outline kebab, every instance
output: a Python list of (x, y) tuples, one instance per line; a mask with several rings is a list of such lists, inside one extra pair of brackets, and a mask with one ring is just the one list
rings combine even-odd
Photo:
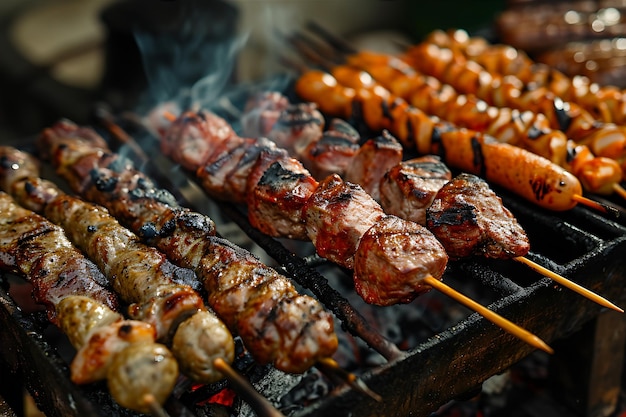
[[(211, 129), (203, 124), (223, 125), (225, 120), (208, 111), (190, 112), (182, 113), (178, 118), (168, 113), (163, 115), (172, 119), (172, 126), (163, 138), (166, 148), (161, 150), (193, 148), (231, 149), (222, 155), (208, 158), (195, 169), (199, 178), (210, 176), (215, 179), (209, 183), (203, 180), (204, 189), (216, 198), (247, 202), (250, 222), (256, 228), (275, 237), (299, 237), (305, 233), (314, 245), (318, 254), (348, 269), (354, 269), (353, 277), (356, 290), (367, 302), (382, 305), (409, 301), (432, 288), (445, 288), (445, 293), (480, 313), (488, 319), (536, 347), (551, 351), (540, 339), (440, 282), (434, 277), (441, 277), (447, 262), (447, 255), (438, 241), (423, 226), (392, 216), (386, 216), (379, 205), (360, 186), (343, 181), (338, 175), (331, 175), (317, 183), (301, 164), (271, 142), (240, 137), (234, 134), (215, 136), (205, 134)], [(246, 190), (224, 192), (225, 187), (218, 187), (221, 178), (248, 177)], [(253, 165), (249, 159), (238, 155), (247, 154), (258, 146), (268, 147), (266, 154), (261, 154)], [(195, 152), (189, 160), (178, 162), (190, 168), (199, 161)], [(182, 155), (178, 151), (171, 156), (175, 161)], [(206, 142), (201, 145), (193, 145), (194, 141)]]
[(467, 60), (463, 55), (450, 49), (441, 48), (433, 44), (423, 43), (408, 49), (402, 58), (413, 66), (423, 72), (453, 86), (457, 91), (469, 94), (473, 94), (491, 104), (501, 107), (511, 107), (545, 114), (550, 122), (552, 128), (561, 130), (578, 143), (587, 144), (595, 155), (615, 159), (623, 169), (626, 165), (626, 127), (597, 121), (593, 116), (575, 103), (563, 101), (546, 88), (538, 88), (531, 90), (524, 90), (521, 82), (512, 76), (505, 77), (487, 72), (477, 62)]
[(460, 126), (489, 134), (501, 141), (525, 148), (556, 163), (574, 174), (581, 182), (585, 190), (592, 193), (609, 194), (616, 192), (626, 199), (626, 192), (619, 184), (623, 177), (622, 169), (615, 159), (603, 157), (595, 157), (586, 145), (578, 144), (565, 136), (563, 132), (551, 128), (548, 119), (542, 114), (503, 107), (490, 106), (475, 96), (459, 94), (450, 86), (441, 84), (437, 79), (424, 76), (408, 68), (397, 70), (398, 65), (388, 66), (377, 63), (387, 57), (369, 53), (360, 53), (349, 57), (349, 64), (355, 68), (336, 67), (333, 72), (339, 82), (350, 87), (358, 87), (354, 84), (350, 85), (343, 81), (363, 80), (364, 76), (357, 78), (352, 73), (357, 68), (364, 70), (392, 92), (427, 113), (432, 114)]
[[(469, 36), (465, 30), (452, 30), (448, 32), (437, 30), (427, 35), (425, 41), (442, 47), (456, 50), (464, 54), (467, 58), (477, 62), (492, 74), (513, 75), (523, 82), (526, 88), (545, 87), (563, 100), (577, 103), (590, 113), (597, 119), (607, 123), (614, 123), (622, 125), (626, 122), (626, 104), (623, 90), (615, 86), (601, 85), (592, 82), (588, 77), (580, 75), (570, 77), (557, 69), (544, 63), (534, 61), (523, 51), (512, 46), (503, 44), (490, 44), (485, 38), (474, 36)], [(604, 41), (602, 47), (606, 52), (606, 45)], [(552, 53), (558, 55), (557, 51)]]
[[(385, 94), (385, 90), (423, 111), (463, 127), (486, 133), (501, 141), (525, 148), (562, 166), (579, 178), (585, 190), (596, 193), (607, 194), (615, 192), (626, 198), (626, 192), (619, 183), (623, 178), (624, 173), (618, 162), (611, 158), (595, 157), (587, 146), (567, 139), (563, 132), (551, 128), (549, 120), (541, 113), (491, 106), (474, 96), (458, 94), (449, 84), (443, 84), (436, 78), (424, 75), (399, 58), (370, 52), (356, 52), (349, 46), (341, 45), (341, 53), (336, 50), (326, 51), (323, 57), (319, 51), (324, 47), (301, 35), (290, 40), (302, 55), (328, 69), (338, 82), (349, 88), (373, 90), (373, 94)], [(315, 25), (316, 30), (330, 43), (337, 43), (337, 38)], [(405, 131), (403, 126), (394, 126), (394, 131)], [(337, 61), (346, 62), (338, 66)], [(369, 120), (370, 125), (377, 122)], [(301, 73), (307, 68), (300, 68)], [(348, 56), (342, 56), (349, 51)]]
[(480, 176), (511, 191), (543, 208), (556, 211), (568, 210), (580, 203), (607, 213), (612, 209), (582, 196), (582, 187), (577, 178), (564, 169), (544, 158), (512, 145), (498, 142), (491, 136), (471, 130), (457, 127), (436, 117), (428, 115), (385, 90), (377, 87), (374, 91), (362, 89), (357, 90), (343, 86), (331, 75), (323, 71), (311, 70), (299, 77), (295, 87), (300, 97), (305, 100), (316, 102), (323, 113), (347, 119), (355, 117), (363, 121), (373, 132), (388, 128), (406, 149), (416, 149), (419, 154), (438, 154), (451, 166), (459, 170)]
[(161, 250), (176, 264), (194, 270), (208, 293), (207, 302), (232, 332), (238, 334), (255, 359), (262, 364), (269, 363), (286, 372), (302, 372), (320, 360), (328, 357), (338, 348), (332, 318), (314, 298), (298, 293), (289, 280), (264, 264), (250, 253), (226, 240), (216, 236), (213, 222), (208, 217), (179, 206), (171, 193), (156, 187), (146, 175), (134, 169), (131, 163), (109, 150), (104, 140), (92, 129), (79, 127), (68, 121), (61, 121), (43, 132), (38, 141), (43, 156), (49, 158), (61, 176), (66, 179), (73, 190), (85, 198), (108, 208), (112, 214), (146, 241)]
[[(442, 187), (451, 181), (452, 176), (450, 171), (437, 156), (427, 155), (402, 162), (402, 147), (366, 147), (373, 142), (369, 140), (364, 143), (365, 152), (356, 151), (347, 165), (369, 167), (370, 173), (365, 176), (354, 176), (355, 182), (363, 186), (368, 193), (380, 201), (385, 212), (426, 226), (426, 214)], [(529, 249), (527, 242), (519, 243), (515, 236), (525, 235), (511, 214), (502, 204), (501, 200), (485, 184), (481, 184), (473, 178), (468, 179), (454, 180), (461, 184), (469, 183), (473, 185), (460, 188), (469, 192), (468, 201), (475, 199), (474, 194), (478, 194), (494, 208), (490, 211), (481, 209), (481, 205), (475, 203), (471, 212), (476, 220), (473, 233), (477, 240), (472, 245), (470, 239), (464, 240), (466, 247), (462, 255), (460, 251), (444, 243), (445, 249), (451, 248), (449, 253), (455, 257), (466, 257), (477, 248), (486, 247), (481, 253), (489, 257), (498, 258), (510, 258), (523, 263), (547, 277), (604, 306), (621, 312), (622, 310), (598, 295), (535, 263), (524, 257)], [(268, 137), (273, 139), (275, 130), (279, 132), (283, 142), (287, 143), (288, 131), (292, 130), (296, 139), (300, 141), (301, 120), (312, 120), (312, 117), (296, 116), (297, 122), (290, 127), (289, 121), (293, 116), (295, 109), (279, 115), (254, 112), (254, 118), (258, 121), (251, 126), (263, 126)], [(262, 109), (274, 109), (272, 103), (288, 101), (278, 91), (255, 95), (249, 102), (259, 104)], [(444, 233), (434, 233), (441, 242), (450, 242), (449, 237)], [(389, 169), (385, 168), (384, 159), (389, 166), (389, 161), (400, 160), (397, 164)], [(312, 106), (297, 106), (301, 112), (312, 111)], [(349, 168), (343, 171), (337, 170), (336, 174), (356, 173)], [(374, 188), (371, 178), (377, 178), (379, 183)], [(316, 135), (308, 134), (311, 138), (324, 136), (321, 132)], [(315, 142), (307, 144), (307, 148), (316, 148)], [(242, 117), (249, 120), (252, 118), (245, 112)], [(306, 158), (311, 153), (304, 152), (300, 157)], [(345, 126), (339, 130), (346, 132)], [(501, 238), (493, 237), (502, 234)], [(276, 128), (272, 128), (272, 122)]]
[(44, 216), (64, 229), (70, 240), (93, 260), (107, 278), (111, 286), (129, 306), (129, 313), (131, 317), (151, 324), (157, 330), (157, 340), (170, 345), (182, 371), (196, 382), (207, 383), (215, 382), (223, 378), (223, 374), (214, 368), (213, 363), (217, 357), (231, 364), (234, 358), (234, 341), (223, 323), (204, 306), (203, 299), (191, 285), (183, 283), (195, 280), (191, 271), (179, 268), (170, 263), (162, 253), (140, 242), (138, 237), (122, 226), (102, 207), (84, 201), (66, 194), (50, 181), (38, 177), (37, 165), (30, 155), (10, 147), (0, 147), (0, 157), (12, 166), (11, 172), (0, 171), (0, 179), (5, 192), (9, 192), (22, 205)]
[[(0, 210), (4, 214), (0, 220), (0, 266), (2, 270), (20, 275), (32, 283), (34, 300), (45, 306), (49, 320), (63, 331), (77, 351), (70, 365), (71, 381), (77, 384), (86, 384), (106, 379), (110, 394), (121, 406), (140, 412), (158, 414), (158, 410), (173, 390), (178, 374), (178, 365), (170, 351), (163, 344), (155, 343), (156, 331), (149, 323), (133, 320), (126, 320), (116, 311), (118, 304), (116, 295), (106, 288), (106, 279), (92, 262), (86, 259), (67, 239), (62, 229), (31, 211), (20, 206), (6, 193), (0, 191)], [(11, 171), (12, 167), (3, 157), (2, 167)]]

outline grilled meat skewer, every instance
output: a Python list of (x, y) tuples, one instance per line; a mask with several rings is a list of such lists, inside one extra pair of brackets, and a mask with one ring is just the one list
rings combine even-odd
[[(180, 208), (169, 193), (156, 187), (147, 177), (118, 155), (90, 140), (91, 133), (83, 140), (82, 129), (68, 121), (62, 121), (42, 132), (38, 145), (47, 150), (53, 164), (74, 190), (88, 199), (108, 208), (113, 215), (149, 243), (156, 246), (175, 263), (194, 270), (208, 292), (208, 303), (233, 332), (240, 335), (245, 345), (259, 363), (271, 363), (285, 372), (302, 372), (316, 363), (318, 359), (331, 356), (339, 344), (334, 332), (332, 316), (313, 298), (299, 293), (287, 278), (265, 265), (250, 253), (214, 235), (213, 223), (206, 216)], [(225, 129), (217, 129), (220, 135)], [(185, 215), (176, 217), (179, 212)]]
[[(125, 319), (114, 310), (118, 307), (116, 295), (105, 287), (106, 279), (98, 270), (96, 266), (88, 260), (69, 242), (62, 229), (31, 211), (20, 206), (6, 193), (0, 191), (0, 210), (3, 214), (0, 223), (0, 268), (22, 276), (32, 283), (34, 300), (45, 305), (50, 321), (61, 328), (77, 351), (70, 367), (72, 381), (80, 385), (106, 379), (111, 394), (120, 405), (146, 414), (152, 409), (154, 400), (162, 404), (172, 391), (178, 375), (178, 366), (173, 356), (165, 346), (155, 343), (156, 331), (149, 323)], [(11, 165), (5, 165), (6, 159), (2, 157), (2, 166), (12, 170)]]
[(14, 182), (4, 178), (4, 171), (0, 169), (0, 177), (13, 195), (22, 205), (42, 214), (63, 228), (71, 241), (90, 257), (104, 273), (114, 290), (130, 305), (129, 313), (132, 318), (150, 323), (157, 331), (157, 340), (171, 345), (182, 371), (196, 381), (207, 383), (214, 382), (224, 377), (212, 365), (214, 357), (220, 357), (230, 364), (234, 358), (234, 341), (223, 323), (211, 312), (206, 309), (202, 297), (189, 285), (184, 284), (180, 281), (195, 282), (194, 272), (172, 265), (164, 255), (152, 247), (144, 245), (134, 234), (119, 224), (104, 208), (65, 194), (54, 183), (37, 177), (36, 163), (25, 163), (22, 168), (17, 161), (26, 161), (30, 156), (10, 147), (0, 147), (0, 155), (7, 161), (14, 160), (11, 176)]

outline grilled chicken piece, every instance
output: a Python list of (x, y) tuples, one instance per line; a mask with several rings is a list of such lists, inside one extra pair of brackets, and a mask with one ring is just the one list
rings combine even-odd
[(285, 237), (303, 240), (307, 239), (307, 233), (302, 216), (302, 209), (316, 189), (318, 183), (299, 162), (291, 158), (287, 158), (271, 164), (263, 173), (255, 187), (248, 193), (248, 217), (251, 224), (266, 234), (277, 237)]
[(461, 258), (473, 255), (481, 255), (491, 258), (499, 258), (504, 259), (526, 255), (530, 248), (528, 237), (515, 218), (507, 208), (503, 206), (502, 201), (488, 185), (485, 181), (473, 175), (464, 173), (457, 176), (441, 188), (431, 206), (427, 211), (427, 223), (428, 227), (442, 243), (451, 258)]
[(402, 162), (393, 167), (385, 174), (380, 186), (380, 201), (386, 213), (391, 214), (424, 225), (426, 224), (426, 210), (431, 204), (440, 188), (452, 178), (451, 172), (438, 156), (427, 155)]
[(422, 283), (423, 277), (432, 276), (440, 280), (445, 270), (448, 258), (444, 248), (430, 231), (425, 226), (390, 215), (382, 218), (371, 227), (361, 238), (354, 262), (354, 279), (356, 291), (366, 302), (382, 306), (410, 302), (419, 295), (431, 289)]
[(360, 137), (357, 131), (349, 124), (345, 120), (334, 118), (319, 140), (309, 145), (302, 156), (304, 165), (311, 171), (314, 177), (319, 179), (335, 173), (343, 176), (359, 149), (359, 143)]
[[(209, 293), (208, 302), (222, 320), (236, 333), (240, 333), (243, 341), (257, 361), (264, 363), (271, 362), (285, 372), (298, 372), (320, 359), (332, 356), (338, 346), (331, 315), (321, 307), (316, 300), (306, 297), (307, 303), (298, 302), (303, 296), (291, 291), (275, 294), (271, 292), (264, 293), (264, 302), (274, 306), (268, 319), (260, 322), (251, 310), (258, 307), (257, 301), (253, 304), (246, 298), (230, 298), (220, 293), (207, 277), (216, 272), (206, 270), (224, 245), (233, 246), (225, 241), (214, 236), (214, 228), (205, 227), (212, 221), (204, 216), (169, 205), (156, 197), (153, 188), (132, 186), (140, 180), (129, 181), (130, 178), (139, 178), (146, 184), (153, 184), (146, 176), (124, 164), (124, 169), (112, 170), (101, 162), (112, 155), (108, 149), (96, 148), (87, 149), (79, 138), (68, 138), (56, 134), (54, 127), (45, 131), (40, 141), (51, 147), (52, 161), (76, 192), (82, 193), (85, 197), (106, 207), (122, 222), (164, 253), (175, 263), (194, 270)], [(275, 350), (276, 343), (271, 343), (262, 336), (265, 331), (279, 339), (279, 345), (292, 345), (293, 329), (304, 328), (299, 334), (296, 353)], [(262, 151), (254, 166), (266, 164), (269, 159), (280, 158), (285, 152)], [(98, 175), (92, 175), (84, 182), (77, 179), (82, 169), (76, 169), (75, 165), (96, 167)], [(258, 283), (251, 276), (241, 282), (241, 287), (252, 293), (256, 292)], [(297, 314), (280, 306), (289, 303), (303, 307)], [(291, 285), (287, 278), (275, 272), (277, 281), (284, 281), (279, 287), (286, 287)], [(100, 179), (117, 185), (111, 188), (98, 186)], [(263, 173), (252, 173), (258, 180)], [(78, 147), (82, 155), (76, 158)], [(119, 187), (120, 183), (130, 184), (125, 187)], [(176, 217), (181, 211), (185, 216)], [(74, 166), (65, 166), (71, 162)]]
[(307, 235), (314, 245), (319, 255), (347, 268), (352, 269), (354, 265), (354, 257), (360, 240), (367, 230), (375, 224), (384, 214), (382, 209), (375, 200), (358, 185), (345, 182), (337, 175), (331, 175), (320, 182), (317, 189), (306, 203), (303, 210)]
[(402, 161), (403, 153), (403, 147), (388, 131), (384, 130), (381, 135), (366, 141), (360, 148), (347, 169), (344, 177), (346, 181), (352, 182), (361, 185), (367, 193), (371, 195), (375, 200), (380, 201), (380, 183), (386, 172), (394, 166)]

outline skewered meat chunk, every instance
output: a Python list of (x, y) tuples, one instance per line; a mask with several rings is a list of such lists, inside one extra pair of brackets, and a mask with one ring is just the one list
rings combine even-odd
[(290, 104), (288, 99), (282, 93), (275, 91), (264, 91), (252, 95), (246, 103), (241, 121), (244, 136), (245, 135), (254, 138), (267, 136), (281, 116), (281, 114)]
[(337, 175), (331, 175), (320, 182), (317, 189), (305, 205), (303, 210), (308, 238), (313, 242), (319, 255), (347, 268), (352, 269), (354, 265), (354, 257), (360, 240), (367, 230), (375, 224), (384, 214), (382, 208), (358, 185), (345, 182)]
[(337, 347), (337, 340), (333, 330), (332, 317), (324, 311), (316, 300), (308, 296), (298, 294), (294, 286), (274, 270), (266, 266), (250, 253), (220, 238), (212, 237), (214, 249), (202, 259), (200, 276), (209, 294), (209, 302), (245, 340), (249, 349), (259, 355), (256, 359), (263, 363), (273, 361), (279, 369), (290, 369), (290, 372), (302, 372), (314, 364), (316, 357), (312, 352), (333, 352)]
[(508, 258), (526, 255), (530, 248), (528, 238), (524, 231), (510, 211), (503, 206), (501, 198), (491, 189), (485, 181), (473, 175), (463, 173), (454, 178), (441, 188), (431, 206), (427, 211), (427, 223), (428, 227), (442, 243), (451, 258), (459, 258), (475, 255), (482, 255), (492, 258)]
[(382, 134), (366, 141), (360, 148), (347, 169), (344, 177), (346, 181), (352, 182), (361, 185), (367, 193), (371, 195), (375, 200), (379, 201), (380, 197), (380, 183), (385, 174), (389, 169), (402, 161), (403, 153), (402, 145), (385, 129)]
[(251, 224), (265, 233), (272, 236), (304, 240), (307, 236), (305, 226), (302, 217), (302, 209), (317, 187), (318, 183), (299, 162), (291, 158), (287, 158), (271, 164), (263, 173), (255, 187), (248, 193), (248, 217)]
[(313, 143), (304, 151), (303, 158), (303, 163), (312, 173), (315, 178), (320, 179), (334, 173), (341, 175), (345, 173), (356, 154), (359, 149), (359, 143), (360, 137), (357, 131), (352, 126), (342, 119), (334, 118), (319, 140)]
[(165, 155), (169, 155), (181, 161), (181, 165), (186, 169), (194, 171), (205, 164), (210, 160), (214, 159), (216, 155), (229, 150), (223, 146), (232, 148), (237, 146), (229, 139), (237, 137), (230, 125), (224, 120), (204, 111), (194, 112), (188, 111), (181, 116), (181, 122), (173, 123), (161, 142), (161, 150)]
[(242, 119), (243, 135), (254, 138), (267, 137), (274, 142), (281, 148), (285, 149), (291, 154), (302, 155), (310, 144), (315, 143), (321, 138), (325, 122), (324, 118), (314, 103), (290, 103), (287, 98), (278, 92), (268, 92), (253, 95), (246, 105)]
[[(174, 263), (193, 269), (207, 290), (209, 304), (230, 329), (241, 334), (243, 342), (257, 360), (262, 363), (271, 362), (285, 372), (300, 372), (320, 359), (331, 356), (337, 348), (338, 342), (334, 332), (332, 316), (320, 306), (317, 301), (294, 291), (283, 292), (279, 298), (270, 292), (264, 295), (265, 302), (276, 306), (261, 328), (261, 320), (256, 320), (248, 310), (257, 306), (249, 305), (246, 296), (226, 298), (226, 294), (216, 293), (219, 287), (211, 284), (210, 274), (221, 274), (220, 266), (213, 271), (207, 270), (219, 256), (220, 248), (233, 245), (214, 236), (214, 229), (206, 227), (212, 221), (200, 214), (177, 208), (155, 198), (153, 193), (148, 190), (135, 196), (135, 189), (132, 185), (124, 187), (115, 186), (113, 190), (97, 186), (98, 177), (92, 176), (83, 183), (76, 177), (79, 171), (66, 165), (65, 156), (76, 154), (66, 152), (67, 148), (72, 149), (81, 148), (81, 158), (70, 158), (73, 164), (101, 167), (101, 160), (112, 153), (106, 148), (89, 148), (79, 139), (58, 135), (53, 126), (42, 133), (41, 141), (52, 149), (52, 163), (68, 181), (73, 190), (106, 207), (122, 222), (166, 254)], [(143, 182), (152, 184), (146, 176), (126, 164), (124, 169), (117, 170), (97, 168), (103, 171), (108, 181), (130, 184), (127, 178), (140, 178)], [(264, 331), (273, 332), (283, 341), (280, 346), (293, 346), (298, 355), (285, 351), (279, 352), (274, 349), (274, 345), (264, 343), (262, 336)], [(305, 296), (308, 303), (299, 303), (308, 308), (296, 315), (279, 306), (284, 303), (299, 305), (297, 300)], [(255, 165), (263, 165), (270, 159), (284, 155), (284, 151), (278, 152), (263, 150)], [(258, 284), (255, 279), (244, 279), (240, 284), (246, 291), (255, 292)], [(307, 330), (299, 333), (296, 345), (290, 341), (292, 329), (301, 327)], [(287, 278), (275, 272), (275, 281), (284, 281), (283, 286), (291, 286)], [(178, 220), (177, 213), (182, 211), (190, 221)], [(243, 249), (237, 248), (248, 256), (254, 257)], [(309, 307), (317, 304), (315, 309)]]
[(354, 263), (355, 289), (362, 298), (369, 303), (383, 306), (409, 302), (421, 294), (431, 289), (422, 283), (423, 277), (432, 276), (440, 280), (446, 268), (448, 257), (443, 247), (431, 232), (419, 224), (390, 215), (379, 220), (363, 235), (356, 253)]
[(386, 172), (380, 186), (380, 200), (385, 212), (424, 225), (426, 224), (426, 210), (431, 204), (440, 188), (452, 178), (451, 172), (438, 156), (428, 155), (401, 162)]

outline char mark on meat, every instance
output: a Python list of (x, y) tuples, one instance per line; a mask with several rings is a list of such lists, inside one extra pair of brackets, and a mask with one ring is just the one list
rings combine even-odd
[(523, 229), (512, 214), (503, 204), (499, 196), (491, 189), (485, 181), (471, 174), (460, 174), (441, 188), (431, 206), (427, 211), (427, 221), (428, 227), (442, 243), (451, 258), (461, 258), (474, 255), (481, 255), (492, 258), (499, 258), (503, 259), (525, 255), (529, 249), (529, 240)]

